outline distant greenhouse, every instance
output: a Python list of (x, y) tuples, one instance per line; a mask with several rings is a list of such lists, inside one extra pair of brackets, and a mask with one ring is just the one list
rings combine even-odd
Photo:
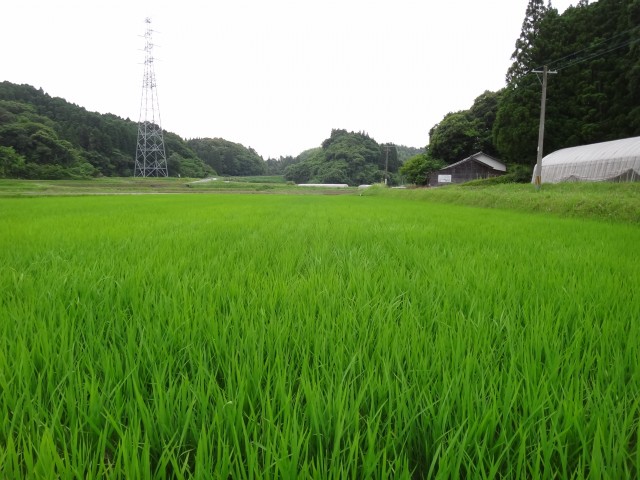
[(640, 137), (624, 139), (562, 149), (545, 156), (542, 160), (542, 168), (541, 179), (543, 183), (553, 183), (577, 181), (640, 181)]

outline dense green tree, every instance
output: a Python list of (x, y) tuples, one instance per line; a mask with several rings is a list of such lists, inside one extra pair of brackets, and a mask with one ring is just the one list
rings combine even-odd
[(493, 132), (494, 143), (499, 153), (500, 158), (507, 161), (531, 165), (535, 162), (539, 119), (540, 86), (535, 76), (528, 76), (520, 80), (518, 87), (511, 85), (506, 89), (498, 110)]
[(25, 160), (23, 156), (15, 152), (14, 147), (6, 147), (0, 146), (0, 178), (21, 178), (25, 176)]
[(541, 67), (545, 56), (540, 39), (544, 21), (554, 10), (544, 4), (544, 0), (529, 0), (522, 25), (521, 33), (515, 44), (515, 50), (511, 58), (513, 62), (506, 74), (507, 86), (502, 95), (496, 109), (495, 120), (492, 131), (492, 143), (495, 147), (493, 154), (497, 153), (500, 158), (507, 161), (531, 164), (535, 159), (536, 151), (530, 147), (536, 144), (540, 97), (540, 84), (531, 71)]
[(450, 113), (445, 116), (442, 121), (435, 125), (429, 132), (430, 140), (427, 150), (430, 157), (450, 164), (463, 159), (475, 153), (481, 151), (491, 155), (498, 155), (493, 139), (493, 129), (500, 100), (504, 94), (504, 91), (494, 92), (486, 91), (475, 99), (474, 103), (469, 110)]
[[(300, 183), (346, 183), (350, 185), (369, 184), (382, 181), (384, 177), (386, 158), (386, 151), (373, 139), (363, 132), (351, 132), (341, 129), (333, 129), (329, 138), (322, 142), (321, 148), (309, 150), (300, 155), (297, 162), (285, 168), (285, 178)], [(398, 171), (399, 162), (395, 148), (389, 148), (389, 155), (388, 167), (391, 182), (395, 181), (394, 173)]]
[[(60, 98), (50, 97), (41, 89), (36, 89), (28, 85), (18, 85), (0, 81), (0, 146), (9, 147), (24, 159), (25, 165), (20, 175), (32, 178), (72, 178), (89, 175), (122, 176), (132, 175), (137, 141), (137, 124), (128, 119), (124, 120), (114, 115), (89, 112)], [(210, 172), (196, 153), (187, 147), (184, 140), (172, 133), (165, 132), (166, 155), (177, 153), (198, 172)], [(3, 175), (15, 176), (17, 174), (4, 171)]]
[(474, 103), (469, 111), (469, 116), (475, 124), (475, 130), (478, 135), (474, 146), (474, 150), (471, 154), (480, 151), (496, 157), (498, 153), (493, 140), (493, 128), (497, 114), (499, 102), (504, 94), (504, 89), (497, 92), (486, 91), (475, 99)]
[(244, 147), (243, 145), (225, 140), (220, 138), (200, 138), (187, 141), (187, 146), (193, 150), (208, 165), (220, 175), (242, 176), (253, 175), (261, 175), (265, 173), (265, 164), (261, 157), (251, 148)]
[(321, 163), (315, 171), (312, 180), (313, 183), (349, 183), (351, 179), (349, 173), (353, 170), (345, 159)]
[(178, 177), (197, 178), (203, 178), (208, 176), (215, 175), (215, 173), (209, 165), (205, 164), (198, 158), (188, 157), (186, 158), (174, 151), (167, 159), (167, 165), (170, 176)]
[(283, 174), (284, 174), (285, 179), (297, 183), (307, 183), (311, 177), (312, 173), (312, 166), (307, 162), (303, 162), (292, 164), (286, 167)]
[(416, 155), (423, 153), (426, 151), (424, 147), (420, 148), (414, 147), (410, 147), (403, 145), (396, 145), (396, 150), (398, 158), (400, 165), (404, 163), (410, 158)]
[(559, 58), (551, 64), (559, 72), (550, 79), (548, 101), (550, 110), (547, 119), (556, 127), (551, 130), (549, 144), (552, 149), (631, 136), (640, 134), (640, 26), (640, 0), (604, 0), (590, 5), (568, 9), (565, 14), (549, 24), (544, 36), (555, 40), (549, 58)]
[[(9, 82), (0, 82), (0, 127), (5, 129), (4, 146), (10, 142), (17, 142), (11, 144), (18, 152), (22, 151), (27, 163), (41, 164), (46, 163), (60, 165), (63, 170), (70, 167), (74, 160), (72, 157), (79, 157), (80, 161), (91, 163), (95, 168), (94, 174), (98, 173), (104, 175), (119, 174), (118, 170), (128, 171), (130, 162), (132, 171), (136, 137), (136, 126), (131, 121), (124, 130), (120, 125), (126, 122), (112, 115), (105, 115), (89, 112), (60, 98), (53, 98), (43, 92), (27, 85), (16, 85)], [(24, 122), (43, 126), (37, 136), (32, 131), (26, 136), (15, 135), (12, 139), (7, 139), (7, 131), (13, 127), (25, 134), (28, 127), (19, 126)], [(50, 177), (56, 169), (45, 169), (42, 171)], [(28, 168), (34, 175), (41, 171), (36, 168)], [(128, 157), (128, 162), (122, 163), (123, 156)], [(129, 148), (129, 152), (124, 152), (119, 148)], [(25, 147), (25, 143), (31, 143), (30, 147)]]
[(524, 19), (520, 36), (516, 41), (515, 50), (512, 56), (513, 63), (507, 72), (506, 78), (508, 84), (512, 84), (525, 75), (530, 71), (532, 67), (539, 65), (536, 58), (535, 50), (542, 20), (547, 12), (547, 8), (544, 3), (544, 0), (529, 0)]
[[(90, 165), (80, 153), (70, 142), (60, 139), (52, 127), (47, 124), (27, 120), (21, 121), (19, 116), (17, 121), (0, 125), (0, 146), (5, 146), (4, 153), (7, 158), (5, 168), (2, 169), (3, 175), (33, 178), (64, 178), (93, 175), (97, 173), (94, 167)], [(47, 165), (46, 169), (38, 167)]]
[(314, 173), (325, 160), (323, 149), (320, 147), (306, 150), (296, 157), (296, 162), (289, 165), (285, 168), (283, 172), (285, 179), (298, 183), (308, 183), (314, 174)]
[(428, 154), (423, 153), (414, 156), (406, 161), (400, 168), (400, 172), (408, 183), (419, 185), (425, 185), (429, 184), (431, 174), (445, 166), (443, 161), (431, 158)]
[(265, 173), (268, 175), (283, 175), (286, 168), (290, 165), (297, 163), (297, 157), (289, 156), (280, 156), (278, 159), (270, 158), (265, 161)]
[(371, 164), (378, 164), (381, 160), (381, 150), (377, 142), (366, 134), (362, 132), (355, 133), (340, 129), (333, 129), (330, 138), (323, 141), (322, 145), (326, 159), (330, 161), (334, 159), (350, 159)]
[(434, 126), (429, 133), (430, 139), (428, 151), (430, 156), (448, 163), (453, 163), (462, 159), (478, 151), (478, 141), (480, 134), (478, 127), (474, 121), (470, 117), (467, 111), (461, 111), (447, 114), (442, 121)]
[(516, 42), (516, 48), (512, 57), (513, 62), (506, 75), (508, 84), (499, 103), (493, 130), (493, 142), (501, 158), (507, 161), (531, 165), (535, 162), (540, 108), (540, 83), (538, 78), (531, 72), (537, 68), (542, 68), (546, 52), (542, 48), (541, 35), (550, 13), (555, 18), (556, 11), (548, 9), (541, 0), (529, 0), (520, 36)]
[[(174, 133), (165, 131), (163, 135), (167, 158), (167, 164), (170, 176), (181, 176), (185, 177), (198, 178), (216, 174), (215, 170), (205, 163), (191, 147), (180, 137)], [(173, 156), (171, 164), (169, 161)]]
[(536, 35), (531, 37), (526, 56), (517, 66), (515, 61), (509, 72), (522, 72), (520, 76), (507, 76), (511, 81), (499, 103), (493, 136), (499, 157), (507, 161), (531, 165), (535, 162), (539, 122), (541, 86), (536, 74), (527, 72), (540, 69), (545, 65), (558, 74), (549, 76), (543, 154), (562, 148), (640, 135), (640, 43), (638, 39), (640, 20), (640, 0), (600, 0), (594, 3), (582, 2), (576, 7), (570, 7), (561, 16), (554, 8), (548, 8), (537, 24)]

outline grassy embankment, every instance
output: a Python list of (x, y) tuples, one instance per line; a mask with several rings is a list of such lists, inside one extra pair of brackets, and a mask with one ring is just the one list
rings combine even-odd
[(213, 193), (217, 192), (234, 193), (309, 193), (304, 189), (296, 189), (296, 185), (288, 185), (282, 177), (273, 176), (269, 177), (218, 177), (210, 179), (166, 178), (137, 178), (129, 177), (123, 178), (107, 177), (94, 179), (74, 180), (22, 180), (0, 179), (0, 196), (8, 197), (15, 196), (45, 196), (78, 195), (154, 194), (195, 193)]
[(425, 201), (534, 212), (566, 216), (608, 220), (618, 222), (640, 223), (640, 183), (583, 183), (544, 185), (540, 191), (527, 184), (504, 184), (481, 186), (453, 186), (440, 188), (396, 190), (377, 186), (368, 190), (349, 189), (307, 188), (287, 184), (281, 176), (265, 177), (220, 177), (214, 181), (170, 178), (156, 179), (124, 178), (108, 178), (84, 180), (33, 181), (19, 180), (0, 180), (0, 197), (22, 196), (169, 193), (260, 193), (279, 194), (348, 194), (388, 196)]
[(454, 195), (444, 190), (363, 196), (203, 195), (24, 198), (0, 198), (0, 477), (125, 478), (199, 477), (364, 478), (452, 477), (481, 478), (636, 478), (640, 456), (637, 438), (640, 409), (640, 305), (635, 297), (640, 289), (639, 231), (638, 226), (405, 200), (430, 195)]
[(531, 184), (503, 184), (483, 186), (468, 186), (462, 185), (437, 188), (401, 190), (378, 188), (364, 194), (384, 195), (433, 202), (466, 205), (489, 208), (497, 208), (575, 217), (609, 220), (619, 222), (640, 223), (640, 182), (630, 183), (602, 183), (568, 183), (543, 185), (539, 192)]

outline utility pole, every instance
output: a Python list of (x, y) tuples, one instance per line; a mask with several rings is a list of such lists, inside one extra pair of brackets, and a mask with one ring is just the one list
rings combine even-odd
[(542, 86), (541, 109), (540, 116), (537, 155), (537, 161), (535, 171), (534, 182), (537, 190), (539, 190), (541, 186), (541, 180), (542, 158), (543, 154), (544, 132), (546, 109), (546, 100), (547, 80), (548, 74), (556, 74), (556, 71), (549, 72), (547, 65), (545, 65), (542, 71), (533, 71), (533, 73), (543, 73)]
[(392, 147), (396, 147), (392, 144), (386, 144), (382, 147), (384, 148), (386, 153), (385, 158), (385, 178), (384, 180), (386, 186), (388, 182), (388, 163), (389, 151)]

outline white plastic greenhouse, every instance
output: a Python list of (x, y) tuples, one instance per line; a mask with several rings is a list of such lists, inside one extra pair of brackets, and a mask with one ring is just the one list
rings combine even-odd
[(541, 177), (542, 183), (555, 183), (573, 181), (640, 181), (640, 137), (634, 137), (625, 139), (562, 149), (545, 156), (542, 160), (542, 170)]

